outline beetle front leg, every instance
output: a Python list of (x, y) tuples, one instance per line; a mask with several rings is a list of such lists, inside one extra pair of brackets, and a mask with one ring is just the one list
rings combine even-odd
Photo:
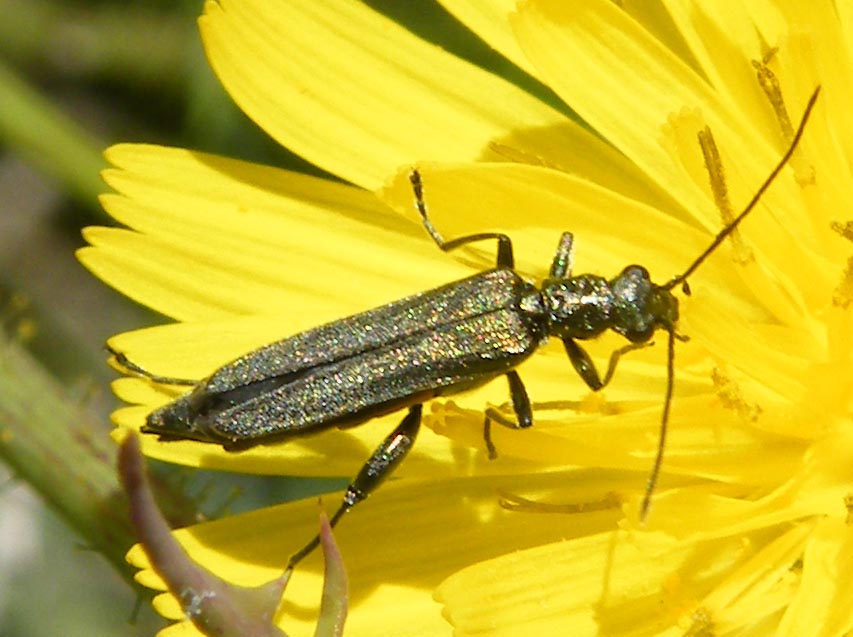
[(624, 353), (651, 346), (652, 342), (636, 343), (631, 343), (612, 352), (604, 378), (600, 377), (594, 364), (588, 353), (576, 343), (574, 339), (566, 337), (562, 339), (567, 354), (575, 370), (588, 386), (594, 391), (598, 391), (608, 384), (612, 378), (619, 360)]
[(514, 370), (506, 373), (514, 412), (516, 417), (515, 421), (508, 419), (495, 409), (490, 407), (485, 410), (484, 425), (484, 439), (490, 460), (495, 459), (497, 455), (496, 448), (491, 438), (491, 422), (496, 422), (501, 425), (512, 429), (529, 428), (532, 424), (532, 407), (526, 389), (518, 374)]
[[(392, 433), (379, 445), (346, 490), (342, 503), (330, 520), (330, 525), (333, 529), (344, 514), (363, 501), (384, 482), (387, 477), (395, 470), (411, 449), (415, 441), (422, 420), (422, 404), (417, 404), (410, 407), (408, 414)], [(320, 544), (319, 534), (289, 559), (287, 570), (291, 570)]]

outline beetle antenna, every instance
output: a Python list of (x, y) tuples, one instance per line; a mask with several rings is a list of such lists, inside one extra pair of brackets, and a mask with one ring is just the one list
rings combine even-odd
[(675, 277), (662, 287), (669, 290), (679, 284), (686, 284), (686, 280), (719, 246), (738, 226), (743, 220), (756, 206), (758, 202), (792, 156), (802, 137), (808, 120), (819, 95), (821, 87), (817, 86), (807, 104), (799, 125), (786, 152), (746, 206), (735, 219), (721, 230), (710, 244), (688, 268), (681, 274)]
[[(661, 288), (670, 290), (678, 284), (682, 285), (685, 292), (689, 293), (686, 280), (725, 240), (754, 208), (792, 156), (802, 138), (806, 125), (818, 98), (821, 89), (819, 85), (812, 94), (806, 106), (798, 127), (785, 153), (746, 206), (735, 219), (721, 230), (709, 245), (682, 274), (678, 275)], [(667, 435), (674, 384), (674, 367), (675, 341), (678, 337), (672, 327), (668, 330), (667, 383), (656, 457), (646, 487), (640, 509), (640, 520), (644, 521), (649, 513), (652, 496), (656, 488), (660, 475)]]
[(674, 372), (675, 340), (677, 336), (673, 327), (668, 330), (667, 368), (667, 383), (664, 404), (659, 433), (658, 446), (654, 463), (646, 487), (640, 510), (640, 522), (645, 521), (650, 509), (651, 499), (657, 485), (662, 465), (667, 436), (670, 410), (674, 386)]

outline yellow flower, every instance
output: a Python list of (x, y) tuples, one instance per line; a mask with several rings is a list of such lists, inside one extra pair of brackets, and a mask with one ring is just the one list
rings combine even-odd
[[(189, 151), (142, 146), (112, 147), (107, 182), (119, 193), (103, 197), (106, 210), (132, 230), (88, 229), (82, 262), (111, 286), (180, 322), (115, 337), (110, 344), (140, 366), (162, 375), (200, 379), (237, 355), (297, 331), (464, 276), (495, 263), (488, 247), (449, 256), (440, 253), (418, 225), (405, 177), (412, 164), (421, 166), (433, 221), (446, 237), (497, 230), (513, 237), (518, 268), (538, 280), (545, 275), (561, 230), (575, 233), (576, 271), (615, 276), (628, 262), (646, 265), (659, 283), (684, 270), (725, 222), (725, 215), (742, 209), (785, 150), (804, 104), (817, 84), (823, 92), (795, 156), (735, 235), (690, 278), (693, 295), (682, 301), (680, 331), (692, 340), (677, 345), (675, 393), (662, 482), (644, 526), (636, 518), (645, 478), (654, 456), (665, 380), (665, 347), (627, 354), (603, 396), (590, 397), (556, 342), (519, 368), (537, 410), (532, 430), (494, 430), (499, 459), (487, 460), (481, 434), (483, 406), (508, 400), (504, 381), (435, 404), (414, 451), (394, 480), (346, 519), (337, 534), (351, 581), (352, 602), (346, 635), (525, 635), (645, 634), (844, 635), (853, 629), (848, 572), (853, 566), (853, 533), (847, 519), (853, 496), (853, 349), (849, 157), (853, 134), (848, 128), (853, 40), (848, 6), (823, 2), (640, 3), (623, 9), (608, 1), (443, 2), (449, 11), (576, 111), (597, 132), (596, 136), (541, 99), (422, 40), (356, 1), (223, 0), (207, 3), (200, 27), (212, 66), (240, 107), (282, 144), (355, 186), (348, 186)], [(193, 558), (235, 583), (250, 585), (272, 579), (316, 528), (316, 503), (301, 502), (194, 527), (176, 534)], [(361, 426), (231, 455), (210, 444), (142, 440), (148, 456), (200, 466), (263, 473), (351, 475), (402, 415), (395, 414)], [(320, 594), (319, 556), (300, 565), (285, 595), (278, 623), (292, 635), (308, 635)], [(134, 405), (116, 413), (118, 428), (138, 428), (149, 410), (175, 396), (174, 390), (127, 377), (114, 385), (119, 396)], [(589, 347), (600, 367), (620, 339), (607, 337)], [(722, 159), (702, 155), (696, 134), (708, 128)], [(160, 596), (155, 605), (166, 617), (182, 618), (174, 597)], [(139, 580), (162, 590), (160, 578), (144, 569)], [(194, 634), (186, 622), (162, 634)], [(515, 505), (499, 506), (501, 492)], [(138, 549), (132, 562), (147, 566)]]

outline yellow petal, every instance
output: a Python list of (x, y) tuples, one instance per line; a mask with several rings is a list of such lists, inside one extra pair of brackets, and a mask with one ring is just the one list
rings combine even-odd
[(551, 635), (597, 635), (603, 630), (618, 634), (630, 627), (638, 634), (656, 634), (651, 630), (660, 623), (659, 616), (667, 613), (665, 582), (671, 571), (685, 558), (687, 551), (660, 534), (644, 534), (636, 536), (610, 532), (521, 551), (470, 567), (448, 578), (437, 590), (436, 597), (445, 604), (445, 612), (454, 627), (454, 635), (486, 635), (493, 637), (534, 634)]
[(568, 4), (557, 0), (528, 0), (521, 4), (512, 24), (525, 52), (554, 90), (589, 123), (622, 151), (689, 212), (712, 228), (720, 224), (717, 219), (699, 217), (707, 212), (704, 196), (685, 174), (682, 166), (660, 142), (659, 130), (670, 116), (685, 109), (697, 110), (713, 130), (719, 146), (750, 165), (744, 166), (745, 184), (730, 183), (733, 200), (746, 200), (783, 151), (772, 149), (772, 142), (757, 134), (749, 114), (724, 104), (703, 78), (615, 5), (605, 0)]
[[(475, 160), (489, 154), (489, 141), (503, 139), (516, 130), (548, 128), (564, 123), (564, 117), (514, 86), (419, 39), (394, 22), (354, 1), (317, 2), (225, 1), (207, 4), (200, 23), (207, 53), (216, 74), (240, 107), (275, 139), (312, 162), (356, 184), (370, 188), (378, 186), (388, 172), (419, 157), (440, 157), (451, 160)], [(572, 143), (572, 134), (567, 134), (560, 143)]]
[[(374, 635), (381, 624), (383, 634), (406, 636), (451, 635), (451, 630), (430, 593), (447, 574), (467, 565), (525, 547), (552, 542), (612, 524), (618, 511), (610, 509), (573, 517), (511, 512), (498, 506), (496, 492), (519, 485), (514, 477), (391, 483), (344, 518), (335, 535), (347, 565), (349, 588), (353, 593), (346, 630), (348, 636)], [(236, 584), (255, 585), (277, 576), (290, 555), (317, 532), (317, 501), (304, 501), (233, 517), (175, 532), (176, 537), (196, 561)], [(278, 623), (289, 635), (310, 635), (319, 601), (322, 576), (320, 555), (314, 554), (298, 567), (287, 588)], [(527, 475), (523, 485), (530, 489), (551, 489), (565, 481), (565, 474)], [(158, 598), (157, 608), (172, 617), (178, 608), (171, 597)], [(146, 569), (148, 561), (137, 547), (127, 557), (135, 565)], [(145, 570), (144, 583), (162, 590), (163, 584)], [(327, 507), (335, 501), (329, 496)]]
[(779, 625), (777, 637), (838, 637), (849, 634), (853, 627), (853, 607), (849, 602), (853, 593), (849, 572), (853, 564), (853, 532), (848, 524), (839, 519), (828, 518), (820, 521), (808, 542), (803, 557), (802, 583)]
[[(343, 316), (458, 278), (461, 271), (448, 259), (441, 259), (420, 226), (400, 219), (367, 192), (320, 179), (215, 156), (178, 149), (138, 145), (122, 145), (111, 148), (106, 156), (116, 167), (105, 172), (105, 179), (121, 194), (104, 196), (104, 206), (121, 222), (139, 231), (88, 228), (84, 236), (97, 247), (80, 250), (80, 260), (93, 272), (134, 299), (176, 319), (195, 320), (250, 313), (286, 316), (319, 303)], [(282, 334), (291, 333), (283, 322)], [(346, 263), (345, 278), (340, 263)]]
[(515, 10), (516, 0), (440, 0), (445, 9), (466, 25), (473, 32), (517, 66), (535, 77), (537, 70), (527, 59), (523, 51), (518, 45), (508, 19), (510, 13)]

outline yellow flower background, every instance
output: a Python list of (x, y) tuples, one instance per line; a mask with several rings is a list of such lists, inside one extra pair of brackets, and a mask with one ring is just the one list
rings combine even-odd
[[(513, 238), (518, 268), (535, 280), (545, 276), (561, 231), (575, 233), (576, 271), (613, 276), (629, 263), (644, 264), (660, 284), (685, 269), (723, 225), (696, 135), (708, 126), (719, 148), (729, 200), (735, 213), (747, 202), (786, 149), (806, 101), (819, 84), (823, 89), (800, 148), (733, 239), (691, 277), (692, 297), (682, 299), (680, 329), (691, 341), (677, 344), (675, 396), (661, 484), (644, 525), (636, 516), (655, 450), (665, 383), (665, 348), (660, 345), (627, 355), (602, 395), (593, 396), (573, 372), (559, 343), (547, 345), (519, 370), (537, 409), (532, 430), (493, 432), (500, 458), (488, 461), (482, 443), (482, 408), (508, 400), (505, 381), (431, 405), (414, 452), (391, 482), (346, 518), (336, 533), (350, 577), (351, 608), (346, 635), (844, 635), (852, 631), (853, 534), (847, 518), (853, 490), (851, 216), (853, 7), (844, 2), (606, 2), (442, 0), (443, 5), (495, 49), (546, 87), (536, 96), (425, 41), (357, 1), (222, 0), (206, 4), (200, 30), (211, 65), (235, 102), (277, 141), (350, 185), (180, 149), (127, 144), (110, 148), (104, 208), (128, 229), (89, 228), (80, 258), (99, 278), (177, 322), (114, 337), (109, 344), (157, 375), (200, 379), (243, 352), (310, 327), (492, 267), (495, 255), (489, 245), (447, 256), (436, 249), (419, 225), (406, 175), (417, 164), (435, 225), (449, 238), (480, 231), (504, 231)], [(277, 576), (290, 554), (316, 532), (316, 501), (281, 506), (180, 531), (176, 535), (195, 560), (231, 581), (253, 585)], [(357, 427), (231, 455), (212, 445), (142, 439), (146, 455), (179, 463), (256, 473), (351, 476), (402, 416), (396, 413)], [(310, 635), (322, 580), (319, 555), (299, 566), (280, 607), (279, 625), (291, 635)], [(148, 411), (176, 396), (174, 389), (124, 377), (113, 388), (130, 405), (115, 414), (118, 431), (140, 428)], [(129, 555), (146, 586), (164, 588), (137, 548)], [(601, 369), (619, 338), (607, 337), (589, 347)], [(166, 617), (182, 619), (176, 599), (163, 594), (154, 603)], [(197, 634), (185, 620), (162, 631), (163, 635)], [(560, 100), (590, 125), (578, 124)], [(501, 496), (522, 504), (501, 507)]]

